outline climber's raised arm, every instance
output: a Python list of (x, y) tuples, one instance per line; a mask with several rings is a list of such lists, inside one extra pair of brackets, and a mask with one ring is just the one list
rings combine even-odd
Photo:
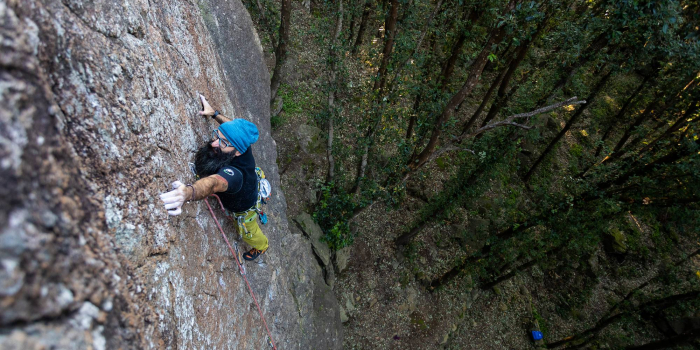
[[(172, 182), (172, 191), (159, 195), (164, 205), (169, 214), (174, 216), (181, 214), (181, 208), (185, 201), (198, 200), (203, 199), (212, 194), (226, 192), (234, 196), (242, 187), (243, 175), (238, 168), (227, 164), (240, 155), (239, 149), (247, 150), (252, 138), (257, 141), (257, 128), (251, 123), (237, 118), (237, 121), (221, 126), (212, 132), (212, 142), (197, 153), (203, 158), (207, 158), (207, 161), (195, 161), (205, 168), (198, 172), (203, 178), (190, 185), (186, 185), (179, 181)], [(209, 106), (203, 96), (202, 101), (205, 108)], [(243, 136), (238, 133), (248, 130)], [(229, 140), (228, 135), (235, 138)], [(249, 133), (254, 136), (244, 136)], [(254, 132), (248, 128), (255, 128)]]
[(202, 105), (202, 111), (199, 112), (199, 115), (206, 117), (211, 117), (220, 124), (222, 124), (231, 120), (212, 108), (204, 96), (200, 94), (200, 98)]

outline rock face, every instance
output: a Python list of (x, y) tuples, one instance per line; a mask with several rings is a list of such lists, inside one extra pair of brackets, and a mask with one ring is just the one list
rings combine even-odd
[[(252, 147), (258, 164), (264, 169), (275, 190), (266, 210), (270, 220), (263, 228), (272, 245), (260, 263), (247, 264), (247, 274), (278, 349), (318, 348), (337, 350), (342, 342), (339, 308), (305, 239), (289, 232), (284, 197), (280, 190), (275, 144), (270, 135), (269, 110), (269, 75), (264, 66), (261, 48), (249, 16), (239, 0), (159, 1), (0, 0), (0, 182), (0, 273), (0, 348), (123, 349), (137, 348), (158, 349), (259, 349), (267, 346), (267, 334), (248, 289), (203, 202), (184, 204), (181, 217), (168, 217), (157, 197), (173, 181), (194, 182), (187, 165), (197, 147), (208, 140), (215, 123), (197, 116), (199, 92), (205, 95), (213, 106), (227, 116), (247, 119), (259, 126), (260, 140)], [(236, 229), (216, 210), (227, 233)]]

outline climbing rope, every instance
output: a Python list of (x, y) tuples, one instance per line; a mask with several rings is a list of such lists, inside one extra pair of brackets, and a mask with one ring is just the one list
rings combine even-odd
[[(208, 202), (208, 200), (204, 200), (210, 212), (210, 213), (222, 235), (238, 266), (242, 276), (243, 276), (252, 297), (256, 305), (262, 320), (264, 324), (268, 334), (269, 344), (272, 348), (276, 350), (276, 346), (272, 340), (272, 336), (262, 312), (257, 300), (251, 287), (247, 279), (245, 271), (238, 259), (237, 255), (234, 251), (225, 234), (212, 208)], [(225, 210), (221, 201), (218, 196), (212, 194), (211, 196), (215, 197), (218, 201), (222, 209)]]

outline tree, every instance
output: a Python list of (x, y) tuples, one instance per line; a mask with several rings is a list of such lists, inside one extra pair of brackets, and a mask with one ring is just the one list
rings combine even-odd
[(279, 40), (275, 49), (275, 57), (276, 59), (272, 77), (270, 91), (271, 89), (271, 102), (274, 101), (277, 96), (277, 92), (282, 80), (282, 69), (286, 60), (287, 52), (287, 45), (289, 40), (291, 5), (291, 0), (282, 0), (282, 4), (280, 14), (281, 19), (279, 29)]

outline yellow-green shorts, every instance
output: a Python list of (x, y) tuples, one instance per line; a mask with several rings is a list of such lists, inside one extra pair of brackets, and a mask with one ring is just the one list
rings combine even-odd
[[(246, 214), (243, 225), (248, 232), (246, 233), (240, 225), (236, 224), (239, 233), (242, 237), (245, 242), (252, 247), (262, 251), (266, 250), (269, 246), (268, 242), (268, 238), (264, 235), (258, 224), (257, 216), (258, 218), (257, 211), (251, 210)], [(245, 213), (235, 213), (234, 215), (237, 217)]]

